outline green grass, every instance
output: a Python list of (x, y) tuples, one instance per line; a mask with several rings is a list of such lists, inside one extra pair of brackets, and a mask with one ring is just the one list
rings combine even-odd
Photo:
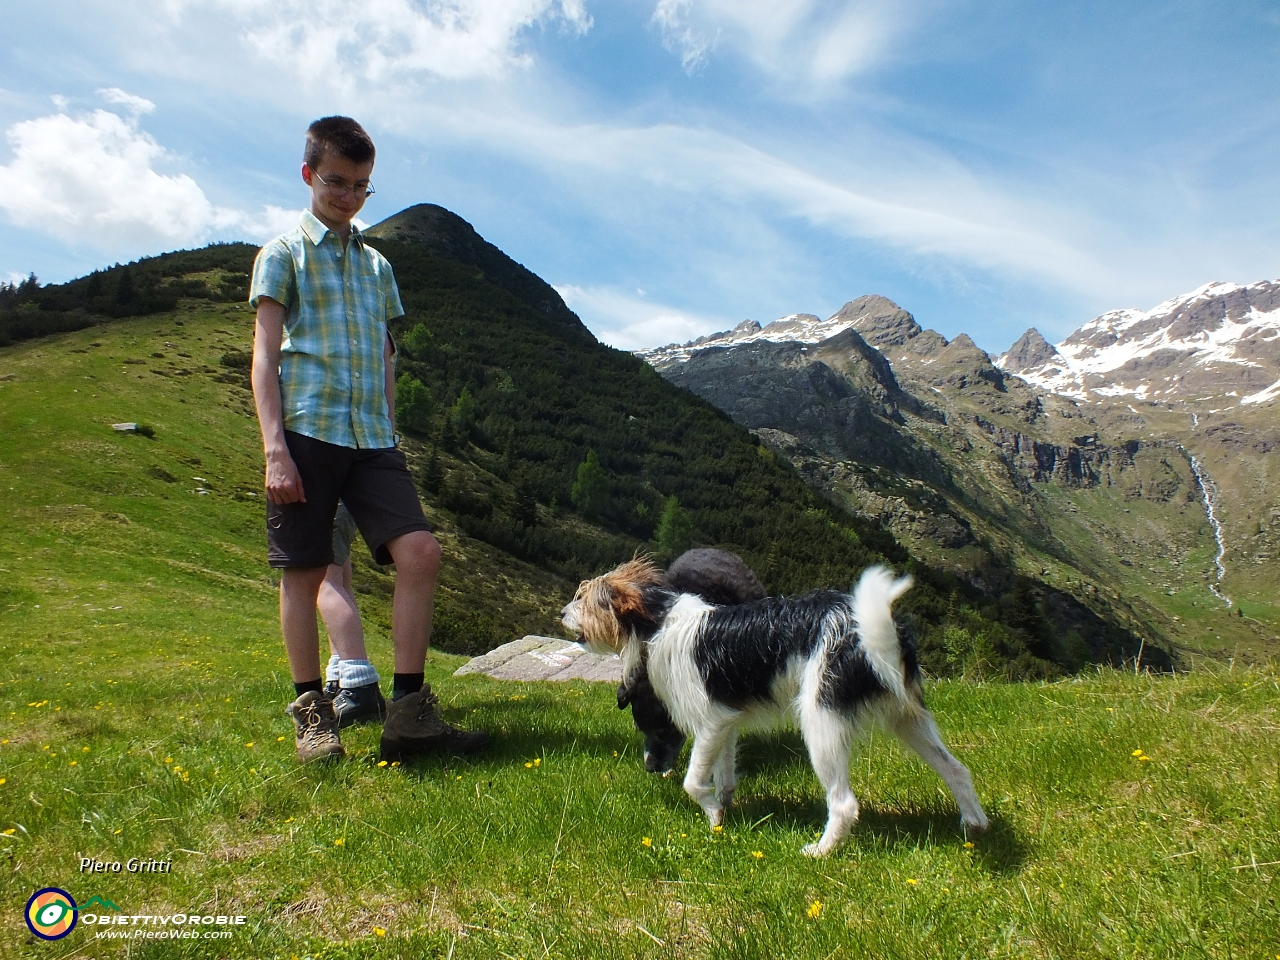
[[(1105, 670), (1055, 684), (932, 683), (926, 692), (950, 746), (971, 769), (994, 828), (967, 848), (954, 804), (934, 774), (882, 735), (863, 745), (852, 769), (864, 816), (847, 845), (826, 861), (809, 861), (798, 852), (823, 826), (822, 794), (793, 733), (744, 739), (738, 802), (722, 833), (713, 835), (677, 781), (644, 774), (635, 733), (606, 686), (507, 683), (449, 676), (462, 659), (434, 653), (427, 667), (451, 721), (493, 731), (496, 747), (478, 759), (379, 767), (376, 727), (347, 732), (344, 763), (298, 767), (283, 709), (292, 695), (276, 621), (274, 584), (263, 562), (256, 424), (233, 386), (215, 379), (218, 352), (245, 339), (246, 315), (228, 306), (223, 336), (206, 323), (140, 320), (19, 346), (0, 353), (0, 488), (10, 509), (0, 537), (0, 753), (1, 954), (36, 957), (849, 957), (1274, 957), (1280, 954), (1275, 902), (1280, 855), (1280, 771), (1275, 747), (1280, 681), (1274, 667), (1203, 664), (1174, 677)], [(125, 913), (245, 914), (249, 921), (227, 941), (97, 941), (86, 924), (58, 943), (29, 943), (21, 915), (28, 896), (45, 885), (113, 901)], [(80, 874), (79, 859), (173, 858), (172, 874)], [(479, 591), (475, 542), (446, 537), (456, 592)], [(190, 376), (152, 375), (152, 352), (189, 353)], [(110, 431), (122, 419), (152, 424), (155, 440)], [(384, 635), (370, 637), (375, 663), (390, 662)], [(377, 592), (361, 598), (376, 624), (385, 603)], [(554, 605), (553, 584), (528, 609)]]
[[(850, 842), (825, 863), (806, 860), (797, 851), (822, 827), (822, 797), (794, 735), (749, 738), (742, 748), (739, 802), (722, 834), (713, 835), (677, 782), (643, 774), (627, 718), (613, 708), (610, 689), (451, 679), (452, 658), (433, 658), (430, 678), (445, 695), (452, 720), (493, 730), (499, 745), (479, 761), (379, 767), (374, 728), (347, 733), (348, 760), (331, 766), (297, 767), (282, 712), (288, 689), (272, 677), (273, 643), (231, 653), (202, 638), (185, 639), (186, 669), (128, 671), (122, 663), (143, 656), (123, 637), (105, 642), (83, 666), (44, 644), (21, 643), (3, 682), (0, 806), (7, 829), (3, 924), (21, 930), (20, 906), (37, 887), (59, 885), (82, 901), (99, 894), (129, 913), (183, 911), (245, 914), (250, 922), (226, 943), (135, 944), (134, 956), (359, 956), (387, 950), (410, 956), (739, 957), (912, 956), (1273, 956), (1280, 794), (1274, 746), (1277, 676), (1270, 671), (1210, 669), (1170, 679), (1110, 672), (1052, 685), (934, 684), (928, 693), (951, 745), (973, 768), (994, 829), (966, 849), (953, 804), (930, 771), (881, 735), (860, 751), (853, 773), (865, 813)], [(81, 875), (79, 858), (172, 857), (172, 876)], [(61, 945), (33, 945), (30, 956), (110, 955), (84, 926)], [(817, 920), (806, 915), (815, 899), (825, 905)]]

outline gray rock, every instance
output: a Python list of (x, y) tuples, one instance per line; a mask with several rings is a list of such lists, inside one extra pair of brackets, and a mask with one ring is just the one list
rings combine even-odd
[(618, 657), (594, 654), (581, 645), (562, 639), (530, 635), (510, 642), (471, 660), (455, 671), (455, 677), (478, 673), (500, 680), (539, 681), (564, 681), (577, 680), (618, 684), (621, 680), (621, 662)]

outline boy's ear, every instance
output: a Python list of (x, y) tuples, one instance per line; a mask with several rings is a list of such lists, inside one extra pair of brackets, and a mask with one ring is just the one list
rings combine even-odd
[(312, 184), (312, 171), (308, 164), (304, 162), (301, 167), (301, 175), (302, 179), (306, 185), (311, 186)]

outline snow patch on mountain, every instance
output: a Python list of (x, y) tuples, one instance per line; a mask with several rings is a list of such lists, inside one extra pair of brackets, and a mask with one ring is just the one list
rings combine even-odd
[(687, 361), (696, 351), (710, 348), (736, 346), (760, 341), (781, 342), (817, 343), (836, 335), (853, 325), (853, 320), (843, 318), (837, 314), (825, 321), (812, 314), (790, 314), (762, 326), (757, 321), (745, 320), (731, 330), (712, 334), (683, 344), (675, 344), (639, 351), (635, 354), (656, 367)]
[[(1267, 383), (1280, 372), (1280, 282), (1264, 281), (1246, 286), (1219, 282), (1210, 283), (1182, 296), (1171, 298), (1150, 310), (1126, 309), (1111, 311), (1088, 322), (1054, 347), (1050, 357), (1037, 356), (1035, 365), (1024, 365), (1016, 349), (1027, 337), (994, 361), (997, 367), (1043, 389), (1079, 399), (1091, 394), (1110, 397), (1127, 396), (1145, 400), (1187, 396), (1187, 391), (1202, 392), (1203, 374), (1216, 364), (1223, 386), (1237, 386), (1238, 375), (1224, 374), (1221, 365), (1258, 371)], [(1240, 402), (1259, 403), (1280, 398), (1280, 380), (1262, 389), (1249, 391)], [(1215, 396), (1240, 396), (1240, 389), (1219, 391)], [(1251, 377), (1242, 382), (1257, 384)]]

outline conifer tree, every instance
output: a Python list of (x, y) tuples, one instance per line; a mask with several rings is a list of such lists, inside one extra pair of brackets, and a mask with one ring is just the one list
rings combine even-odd
[(673, 495), (666, 501), (656, 534), (656, 551), (660, 560), (667, 563), (691, 547), (693, 543), (693, 525), (687, 514), (680, 505), (677, 497)]
[(577, 478), (571, 490), (570, 496), (573, 503), (587, 516), (596, 517), (601, 515), (608, 501), (609, 495), (609, 479), (594, 450), (588, 450), (586, 459), (577, 468)]

